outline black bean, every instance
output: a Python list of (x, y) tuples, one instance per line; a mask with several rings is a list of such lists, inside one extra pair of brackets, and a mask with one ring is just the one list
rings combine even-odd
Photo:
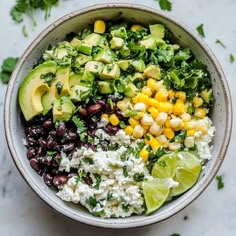
[(88, 148), (93, 149), (91, 150), (95, 151), (95, 145), (93, 144), (88, 144)]
[(27, 152), (27, 157), (29, 160), (36, 156), (37, 152), (37, 149), (34, 147), (29, 147), (28, 151)]
[(84, 181), (87, 185), (91, 186), (93, 183), (92, 178), (88, 176), (86, 177), (84, 177)]
[(69, 152), (73, 150), (75, 146), (75, 143), (73, 142), (72, 142), (62, 145), (61, 151), (65, 152)]
[(41, 170), (40, 169), (40, 165), (39, 161), (35, 158), (33, 158), (30, 160), (30, 164), (33, 169), (37, 171)]
[(53, 185), (53, 176), (51, 174), (47, 173), (43, 173), (43, 175), (42, 176), (45, 183), (47, 185), (50, 187)]
[(66, 126), (64, 122), (60, 122), (58, 128), (57, 126), (56, 132), (57, 136), (62, 137), (66, 134)]
[(37, 155), (40, 157), (44, 157), (46, 154), (46, 149), (43, 149), (41, 146), (40, 148), (39, 146)]
[(91, 116), (101, 111), (102, 109), (102, 105), (98, 104), (93, 104), (95, 105), (90, 105), (88, 108), (88, 112), (90, 116)]
[(52, 162), (53, 158), (54, 157), (50, 156), (46, 155), (47, 156), (42, 157), (41, 162), (46, 165), (50, 166)]
[(52, 175), (55, 176), (60, 175), (63, 173), (56, 168), (53, 168), (51, 171)]
[(106, 104), (104, 100), (98, 100), (97, 103), (101, 105), (103, 107), (105, 107), (105, 103)]
[(58, 145), (57, 145), (56, 141), (54, 141), (50, 136), (47, 140), (47, 148), (51, 150), (56, 150)]
[(43, 136), (47, 135), (46, 134), (46, 133), (43, 127), (42, 126), (38, 126), (35, 128), (36, 132), (36, 133), (38, 137)]
[(88, 130), (88, 134), (94, 138), (95, 137), (96, 129), (90, 129), (92, 130)]
[(36, 128), (34, 127), (29, 127), (28, 130), (29, 135), (33, 137), (37, 137), (38, 136), (36, 130)]
[(37, 141), (39, 141), (39, 144), (42, 149), (46, 150), (47, 148), (47, 140), (45, 138), (41, 138)]
[(97, 128), (97, 122), (96, 117), (93, 117), (93, 119), (90, 119), (88, 122), (88, 128), (93, 130)]
[(107, 97), (107, 98), (113, 100), (111, 101), (116, 102), (120, 100), (121, 99), (112, 94), (109, 94)]
[(115, 114), (116, 112), (116, 114), (119, 119), (119, 120), (124, 121), (125, 121), (128, 119), (124, 117), (121, 111), (116, 110)]
[(51, 129), (53, 127), (53, 123), (52, 120), (47, 120), (43, 123), (43, 127), (47, 129)]
[(106, 103), (105, 106), (105, 112), (108, 114), (114, 114), (116, 110), (116, 104), (114, 103), (112, 104), (112, 108), (110, 103)]
[(49, 135), (54, 139), (58, 138), (57, 137), (56, 131), (54, 130), (53, 130), (49, 132)]
[(54, 186), (58, 187), (67, 183), (68, 179), (68, 177), (64, 175), (58, 175), (60, 176), (56, 176), (53, 178), (53, 182)]
[(60, 153), (57, 153), (55, 157), (53, 158), (52, 165), (56, 167), (59, 167), (62, 157)]
[(104, 129), (105, 132), (110, 135), (114, 135), (119, 131), (119, 127), (118, 126), (114, 126), (110, 124), (109, 124), (105, 126)]
[(69, 130), (68, 135), (69, 139), (71, 140), (75, 140), (78, 136), (78, 134), (76, 132), (70, 131)]
[(32, 137), (31, 136), (27, 136), (26, 140), (27, 146), (37, 146), (38, 145), (38, 141), (37, 141)]
[(79, 115), (85, 118), (86, 117), (88, 116), (88, 112), (86, 108), (80, 108), (78, 112)]

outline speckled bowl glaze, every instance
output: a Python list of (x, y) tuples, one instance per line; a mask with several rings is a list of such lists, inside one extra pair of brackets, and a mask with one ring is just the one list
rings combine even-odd
[[(157, 10), (138, 5), (124, 4), (108, 4), (103, 5), (98, 5), (73, 12), (61, 18), (44, 30), (32, 43), (27, 49), (20, 59), (13, 73), (9, 83), (5, 101), (5, 109), (4, 113), (5, 123), (5, 132), (10, 152), (19, 171), (30, 186), (38, 195), (42, 199), (58, 212), (77, 221), (96, 226), (111, 228), (128, 228), (142, 226), (158, 222), (166, 219), (172, 216), (184, 208), (200, 195), (212, 180), (223, 161), (227, 150), (230, 138), (232, 125), (232, 107), (230, 94), (226, 79), (222, 70), (216, 58), (206, 44), (193, 32), (184, 24), (170, 16)], [(198, 59), (204, 62), (207, 66), (212, 78), (215, 101), (211, 116), (216, 129), (216, 133), (213, 142), (214, 146), (212, 154), (213, 158), (208, 162), (197, 183), (193, 188), (178, 198), (166, 204), (153, 214), (149, 216), (134, 216), (122, 219), (104, 219), (93, 216), (85, 209), (79, 205), (69, 204), (59, 199), (52, 190), (45, 185), (42, 179), (30, 166), (26, 156), (26, 149), (23, 145), (24, 132), (24, 128), (20, 118), (20, 110), (17, 99), (19, 86), (23, 78), (32, 67), (38, 61), (42, 54), (47, 48), (49, 44), (56, 44), (64, 39), (67, 33), (72, 32), (79, 32), (97, 19), (112, 20), (121, 19), (146, 25), (159, 22), (163, 24), (172, 31), (178, 43), (183, 46), (190, 47), (193, 52)]]

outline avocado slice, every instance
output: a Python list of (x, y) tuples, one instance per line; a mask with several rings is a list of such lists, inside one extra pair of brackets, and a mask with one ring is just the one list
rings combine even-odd
[(133, 67), (134, 67), (136, 71), (141, 72), (143, 72), (145, 68), (145, 64), (143, 60), (141, 59), (137, 60), (132, 61), (132, 63), (131, 63)]
[(207, 104), (209, 104), (213, 99), (213, 93), (212, 89), (206, 89), (202, 91), (201, 91), (200, 95)]
[(157, 46), (155, 37), (151, 35), (149, 35), (145, 37), (144, 36), (143, 40), (139, 41), (140, 46), (146, 47), (144, 48), (147, 49), (156, 50), (156, 46)]
[(91, 87), (80, 85), (76, 85), (72, 87), (70, 96), (70, 100), (71, 100), (75, 102), (85, 101), (91, 94)]
[(67, 66), (62, 66), (57, 68), (55, 80), (53, 80), (53, 81), (49, 90), (49, 91), (42, 96), (43, 114), (46, 114), (52, 107), (53, 101), (60, 97), (69, 95), (70, 93), (69, 80), (70, 68), (70, 64), (65, 65)]
[[(48, 84), (49, 82), (48, 80), (47, 82), (45, 76), (50, 75), (54, 75), (56, 72), (57, 65), (55, 62), (51, 61), (47, 61), (39, 65), (28, 73), (21, 84), (19, 91), (18, 97), (20, 106), (26, 120), (27, 121), (31, 120), (33, 117), (43, 112), (43, 107), (41, 102), (41, 98), (45, 92), (47, 92), (50, 88)], [(42, 79), (42, 75), (45, 78), (45, 79)]]
[(87, 55), (80, 53), (76, 59), (75, 58), (75, 62), (79, 64), (81, 66), (82, 66), (87, 63), (87, 62), (92, 60), (92, 56)]
[(78, 85), (80, 82), (82, 78), (83, 74), (83, 72), (81, 72), (77, 74), (73, 72), (71, 72), (69, 76), (69, 84), (70, 90), (74, 85)]
[(94, 61), (90, 61), (86, 63), (85, 66), (85, 70), (89, 71), (91, 73), (96, 76), (99, 76), (101, 74), (104, 67), (104, 64), (102, 62)]
[(160, 68), (154, 65), (149, 65), (144, 71), (144, 75), (145, 77), (149, 77), (159, 80), (160, 78)]
[(113, 37), (110, 42), (110, 45), (111, 49), (115, 49), (116, 50), (121, 48), (124, 44), (124, 40), (121, 38), (117, 37)]
[(89, 45), (92, 46), (99, 46), (101, 43), (102, 45), (104, 40), (102, 36), (96, 33), (91, 33), (93, 34), (90, 34), (83, 39), (83, 41), (84, 43)]
[(153, 35), (155, 37), (163, 39), (165, 35), (165, 29), (164, 25), (160, 24), (153, 24), (155, 25), (150, 25), (149, 28), (152, 36)]
[(104, 68), (101, 74), (101, 78), (104, 79), (118, 79), (120, 75), (120, 69), (118, 65), (116, 64), (106, 64), (104, 67)]
[(77, 38), (73, 38), (70, 42), (71, 45), (75, 48), (82, 42), (78, 39)]
[(97, 61), (107, 64), (108, 63), (112, 63), (113, 61), (113, 59), (111, 51), (106, 49), (104, 49), (100, 50), (94, 57), (94, 60)]
[(81, 41), (80, 43), (76, 48), (78, 51), (87, 55), (91, 55), (92, 51), (92, 47), (94, 47)]
[(113, 92), (113, 87), (111, 82), (105, 81), (99, 81), (98, 84), (98, 91), (102, 94), (109, 94)]
[(136, 86), (132, 83), (131, 83), (127, 84), (127, 85), (125, 89), (125, 92), (124, 93), (126, 97), (133, 97), (137, 95), (138, 90)]
[(120, 29), (113, 30), (110, 32), (113, 37), (118, 37), (124, 39), (128, 38), (127, 37), (127, 33), (125, 27), (121, 26), (123, 27), (118, 28)]
[(120, 60), (115, 63), (120, 67), (121, 70), (126, 71), (131, 63), (131, 60)]
[(72, 101), (68, 98), (68, 97), (64, 96), (60, 98), (55, 100), (53, 103), (53, 120), (54, 122), (59, 121), (68, 121), (70, 119), (74, 112), (76, 108)]

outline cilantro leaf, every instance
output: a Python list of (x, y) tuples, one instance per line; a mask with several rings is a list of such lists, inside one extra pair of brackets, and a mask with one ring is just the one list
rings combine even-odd
[(20, 11), (19, 10), (17, 7), (13, 7), (10, 12), (10, 14), (13, 20), (17, 22), (18, 23), (22, 22), (23, 20), (23, 13)]
[(203, 38), (205, 38), (204, 26), (205, 25), (201, 24), (195, 29), (197, 30), (199, 35)]
[(7, 72), (11, 73), (13, 71), (18, 60), (18, 58), (8, 57), (8, 58), (4, 60), (2, 66), (2, 70), (3, 72)]
[(22, 32), (24, 36), (24, 37), (28, 37), (28, 32), (26, 30), (26, 26), (24, 24), (22, 28)]
[(216, 175), (217, 185), (218, 190), (222, 189), (223, 187), (224, 189), (224, 184), (222, 178), (222, 176), (217, 176)]
[(215, 43), (220, 45), (224, 48), (226, 48), (226, 47), (222, 42), (221, 40), (217, 39), (215, 42)]
[(85, 125), (77, 116), (73, 116), (72, 119), (72, 120), (76, 126), (77, 128), (77, 132), (79, 135), (82, 142), (87, 136), (87, 132), (86, 134), (87, 128), (86, 129)]
[(169, 235), (171, 236), (180, 236), (180, 234), (174, 233), (174, 234)]
[(168, 0), (159, 0), (159, 4), (161, 9), (163, 10), (170, 11), (172, 10), (172, 3)]
[(3, 84), (8, 84), (11, 74), (9, 73), (4, 72), (0, 72), (0, 78)]
[(230, 54), (230, 63), (232, 63), (236, 60), (235, 59), (233, 54)]

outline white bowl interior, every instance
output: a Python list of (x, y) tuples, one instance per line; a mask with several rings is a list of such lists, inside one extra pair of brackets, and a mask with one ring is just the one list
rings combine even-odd
[[(197, 197), (205, 188), (214, 176), (220, 165), (225, 155), (229, 141), (232, 122), (231, 101), (228, 87), (223, 73), (219, 65), (214, 56), (202, 40), (198, 39), (195, 34), (185, 27), (183, 24), (164, 14), (155, 10), (144, 7), (124, 4), (100, 5), (72, 13), (60, 19), (40, 34), (23, 55), (18, 63), (8, 87), (5, 105), (5, 130), (10, 151), (19, 170), (25, 179), (37, 194), (46, 202), (59, 212), (73, 219), (89, 224), (103, 227), (116, 228), (125, 228), (145, 225), (163, 220), (171, 216), (175, 213), (182, 209)], [(211, 115), (216, 130), (216, 134), (214, 138), (213, 158), (207, 163), (206, 167), (196, 185), (189, 191), (177, 199), (166, 204), (151, 216), (134, 216), (124, 219), (103, 219), (93, 216), (86, 210), (82, 207), (72, 204), (68, 204), (62, 201), (57, 197), (54, 192), (45, 185), (41, 177), (30, 167), (29, 162), (26, 157), (26, 149), (23, 145), (24, 134), (22, 124), (20, 118), (20, 110), (17, 99), (19, 86), (23, 78), (32, 67), (38, 61), (42, 54), (50, 44), (53, 45), (63, 40), (67, 33), (80, 31), (98, 19), (111, 20), (109, 19), (117, 20), (121, 18), (133, 22), (140, 23), (146, 25), (159, 22), (164, 24), (175, 36), (177, 41), (183, 46), (190, 47), (197, 58), (206, 64), (212, 77), (215, 100), (214, 108)]]

